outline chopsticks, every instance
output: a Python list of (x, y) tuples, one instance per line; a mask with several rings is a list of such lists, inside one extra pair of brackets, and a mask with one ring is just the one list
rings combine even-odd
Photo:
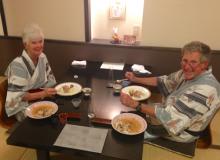
[(123, 81), (128, 81), (128, 79), (120, 79), (115, 81), (117, 82), (115, 83), (121, 83)]

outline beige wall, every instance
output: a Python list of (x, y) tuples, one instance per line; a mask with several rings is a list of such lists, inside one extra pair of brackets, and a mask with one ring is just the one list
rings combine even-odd
[(218, 0), (213, 0), (209, 1), (205, 0), (145, 0), (144, 9), (143, 24), (142, 43), (143, 45), (158, 46), (178, 47), (182, 47), (185, 43), (194, 40), (199, 40), (208, 43), (212, 49), (220, 49), (220, 9), (219, 11), (220, 1)]
[[(208, 43), (212, 49), (220, 50), (220, 17), (219, 19), (220, 12), (219, 8), (220, 4), (220, 0), (213, 0), (209, 1), (205, 0), (144, 0), (144, 9), (141, 40), (143, 45), (152, 46), (181, 47), (186, 43), (193, 40), (199, 40)], [(47, 38), (74, 41), (85, 41), (84, 16), (84, 0), (3, 0), (5, 10), (6, 20), (9, 35), (16, 36), (20, 35), (22, 29), (26, 23), (34, 22), (38, 23), (43, 29)], [(119, 26), (119, 32), (121, 35), (126, 34), (132, 34), (132, 25), (139, 22), (136, 22), (137, 18), (133, 17), (132, 22), (112, 20), (104, 21), (104, 19), (108, 19), (108, 13), (105, 9), (105, 15), (99, 15), (100, 20), (96, 24), (94, 35), (100, 38), (111, 37), (112, 29), (113, 26)], [(99, 0), (103, 10), (106, 7), (107, 3), (103, 4), (105, 0)], [(136, 14), (126, 15), (130, 17)], [(2, 26), (0, 24), (0, 31), (2, 30)], [(134, 5), (130, 7), (137, 8)], [(134, 0), (127, 0), (128, 2)]]
[(9, 36), (20, 36), (22, 30), (26, 24), (31, 23), (38, 23), (44, 31), (45, 37), (51, 39), (55, 39), (75, 41), (85, 41), (84, 13), (84, 0), (3, 0), (6, 18), (7, 28), (8, 26), (8, 32)]

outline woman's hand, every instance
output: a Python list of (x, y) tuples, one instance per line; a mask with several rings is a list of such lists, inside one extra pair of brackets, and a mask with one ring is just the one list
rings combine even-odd
[(127, 94), (121, 92), (120, 99), (122, 104), (126, 105), (127, 106), (132, 108), (136, 108), (138, 105), (140, 103), (134, 100)]
[(31, 101), (39, 99), (43, 99), (47, 97), (50, 97), (56, 94), (58, 92), (53, 88), (44, 88), (40, 91), (28, 92), (26, 92), (22, 98), (22, 100), (27, 101)]
[(48, 97), (50, 97), (56, 94), (58, 92), (53, 88), (44, 88), (43, 93), (45, 94), (41, 97), (43, 98)]

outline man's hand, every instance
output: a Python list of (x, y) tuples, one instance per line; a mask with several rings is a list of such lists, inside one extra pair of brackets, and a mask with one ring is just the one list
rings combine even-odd
[(127, 106), (132, 108), (136, 108), (138, 105), (140, 103), (134, 100), (127, 94), (121, 92), (120, 99), (122, 104), (126, 105)]
[(127, 72), (126, 71), (125, 76), (129, 81), (134, 82), (135, 82), (136, 78), (136, 77), (133, 72)]

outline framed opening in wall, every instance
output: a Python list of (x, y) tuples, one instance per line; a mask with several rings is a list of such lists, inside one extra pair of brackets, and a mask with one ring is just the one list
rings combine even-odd
[[(90, 18), (89, 16), (90, 24), (90, 42), (99, 43), (107, 43), (127, 45), (138, 45), (141, 40), (142, 32), (142, 25), (144, 6), (144, 0), (89, 0), (89, 10)], [(117, 28), (117, 32), (115, 32), (115, 28)], [(115, 39), (115, 35), (118, 37)]]

